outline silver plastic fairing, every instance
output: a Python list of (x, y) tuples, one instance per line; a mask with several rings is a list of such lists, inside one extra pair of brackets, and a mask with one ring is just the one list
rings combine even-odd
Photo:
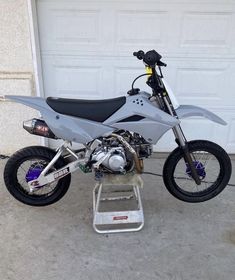
[[(102, 136), (107, 136), (117, 129), (123, 129), (138, 133), (144, 137), (148, 141), (154, 145), (164, 133), (181, 122), (177, 119), (159, 109), (155, 102), (149, 101), (150, 94), (143, 92), (134, 96), (126, 96), (126, 103), (118, 110), (106, 120), (102, 123), (91, 121), (86, 119), (78, 118), (57, 113), (48, 105), (45, 99), (37, 97), (15, 96), (5, 96), (7, 98), (31, 107), (39, 111), (52, 132), (59, 138), (66, 140), (84, 144)], [(134, 116), (135, 115), (142, 117), (142, 120), (128, 122), (122, 120)]]
[[(122, 129), (138, 133), (144, 137), (149, 143), (154, 144), (161, 138), (163, 134), (181, 122), (174, 117), (168, 114), (161, 110), (155, 102), (150, 101), (150, 94), (145, 92), (141, 92), (140, 94), (132, 96), (128, 96), (126, 100), (126, 104), (121, 107), (118, 111), (107, 119), (103, 124), (111, 126), (120, 129)], [(140, 116), (144, 118), (139, 121), (122, 121), (127, 118), (134, 115)]]
[(181, 119), (194, 116), (200, 116), (208, 119), (219, 124), (223, 125), (227, 125), (227, 123), (225, 121), (215, 114), (203, 108), (197, 106), (189, 105), (181, 105), (180, 107), (176, 109), (176, 112), (179, 118), (180, 119)]

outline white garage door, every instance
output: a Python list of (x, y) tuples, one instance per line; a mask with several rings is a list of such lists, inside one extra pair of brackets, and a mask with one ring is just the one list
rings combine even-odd
[[(222, 145), (230, 152), (235, 152), (235, 15), (235, 5), (231, 1), (215, 0), (199, 1), (191, 0), (183, 1), (167, 0), (151, 1), (137, 0), (101, 1), (37, 0), (37, 9), (45, 96), (57, 96), (71, 98), (99, 99), (116, 97), (125, 94), (130, 88), (132, 80), (138, 75), (144, 72), (143, 64), (132, 56), (133, 51), (141, 49), (145, 50), (156, 49), (163, 57), (163, 61), (167, 62), (168, 66), (164, 71), (165, 76), (176, 94), (180, 104), (192, 104), (204, 107), (218, 114), (228, 122), (228, 126), (223, 127), (208, 121), (196, 118), (183, 121), (183, 125), (187, 139), (210, 139)], [(166, 135), (157, 146), (159, 151), (166, 151), (175, 146), (173, 136)], [(143, 81), (136, 84), (141, 88), (148, 89)]]

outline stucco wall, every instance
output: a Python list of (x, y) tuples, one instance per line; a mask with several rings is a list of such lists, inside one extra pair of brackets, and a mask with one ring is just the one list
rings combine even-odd
[[(30, 38), (29, 22), (27, 4), (27, 0), (0, 0), (0, 95), (35, 95), (33, 68)], [(10, 102), (0, 102), (0, 123), (1, 133), (0, 140), (0, 154), (10, 154), (20, 148), (29, 145), (38, 144), (40, 139), (35, 136), (32, 136), (22, 129), (22, 122), (38, 114), (26, 106)]]

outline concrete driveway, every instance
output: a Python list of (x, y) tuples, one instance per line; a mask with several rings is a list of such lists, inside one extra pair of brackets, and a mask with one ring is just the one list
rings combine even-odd
[[(86, 280), (127, 279), (144, 280), (153, 279), (166, 280), (175, 279), (235, 280), (235, 187), (227, 187), (219, 196), (208, 202), (199, 204), (189, 204), (179, 201), (170, 195), (164, 186), (161, 178), (147, 175), (143, 175), (145, 185), (142, 194), (145, 218), (145, 225), (143, 231), (136, 233), (131, 233), (100, 235), (94, 232), (92, 226), (92, 192), (94, 181), (92, 176), (78, 173), (74, 175), (70, 189), (64, 198), (54, 205), (42, 208), (35, 208), (21, 204), (11, 197), (5, 188), (2, 176), (5, 160), (0, 160), (0, 280)], [(146, 161), (145, 170), (160, 173), (165, 159), (154, 159)], [(230, 181), (235, 184), (235, 176)]]

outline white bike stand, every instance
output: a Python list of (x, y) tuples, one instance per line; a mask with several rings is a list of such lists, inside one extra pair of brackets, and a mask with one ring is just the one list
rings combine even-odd
[(144, 225), (144, 219), (143, 210), (139, 188), (143, 186), (143, 182), (140, 176), (136, 174), (128, 174), (126, 175), (105, 175), (100, 182), (95, 185), (93, 192), (93, 228), (98, 233), (110, 233), (127, 232), (138, 231), (142, 229)]

